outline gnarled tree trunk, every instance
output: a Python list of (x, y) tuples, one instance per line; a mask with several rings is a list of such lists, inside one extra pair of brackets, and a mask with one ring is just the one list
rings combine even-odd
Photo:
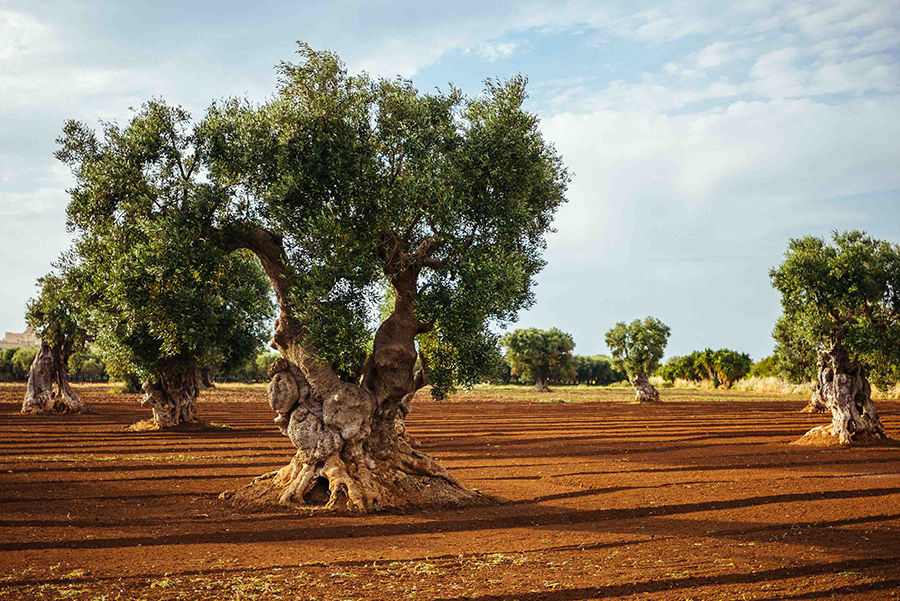
[(632, 381), (636, 394), (635, 400), (640, 403), (649, 402), (660, 402), (660, 398), (658, 390), (651, 384), (646, 374), (641, 373), (636, 375)]
[(264, 231), (255, 229), (242, 243), (258, 255), (276, 292), (281, 310), (272, 344), (282, 355), (270, 368), (269, 398), (277, 425), (298, 449), (292, 460), (280, 470), (259, 477), (245, 488), (222, 495), (243, 506), (273, 503), (334, 510), (367, 511), (404, 508), (469, 505), (484, 500), (484, 496), (461, 485), (448, 471), (427, 455), (413, 448), (405, 435), (402, 422), (414, 392), (426, 384), (425, 361), (416, 372), (415, 335), (428, 331), (432, 325), (420, 321), (415, 314), (416, 282), (421, 264), (402, 263), (397, 255), (388, 256), (384, 273), (392, 280), (395, 296), (394, 312), (378, 327), (373, 343), (373, 349), (358, 377), (341, 377), (336, 370), (317, 359), (311, 348), (307, 347), (286, 303), (291, 285), (279, 239)]
[(823, 354), (817, 378), (817, 383), (822, 399), (832, 415), (831, 424), (815, 428), (806, 433), (797, 443), (802, 444), (848, 444), (856, 442), (871, 442), (886, 439), (884, 429), (875, 409), (871, 396), (871, 387), (866, 377), (864, 367), (857, 361), (851, 359), (847, 351), (840, 345), (835, 345), (831, 350)]
[(201, 422), (197, 414), (197, 398), (199, 394), (199, 380), (198, 369), (185, 369), (177, 371), (159, 371), (155, 381), (149, 381), (143, 384), (143, 398), (140, 405), (152, 409), (152, 424), (158, 428), (174, 428), (189, 424), (197, 424)]
[(539, 392), (548, 392), (549, 388), (547, 382), (547, 378), (539, 376), (535, 378), (535, 382), (533, 386), (533, 390)]
[(827, 411), (827, 407), (822, 393), (822, 389), (818, 378), (813, 384), (813, 385), (808, 404), (800, 411), (803, 413), (823, 413)]
[(66, 343), (53, 347), (42, 341), (40, 348), (29, 370), (27, 388), (21, 411), (25, 413), (56, 413), (81, 412), (86, 410), (86, 406), (72, 388), (68, 380), (68, 359), (71, 353), (71, 347)]
[(215, 389), (215, 384), (213, 380), (212, 370), (209, 368), (204, 368), (199, 370), (199, 383), (202, 388), (207, 389)]

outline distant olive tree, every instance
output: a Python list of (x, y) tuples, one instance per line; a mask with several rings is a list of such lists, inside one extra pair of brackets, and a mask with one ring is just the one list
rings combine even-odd
[(832, 423), (807, 432), (806, 441), (833, 440), (842, 444), (885, 439), (886, 435), (871, 398), (870, 372), (884, 374), (900, 363), (900, 245), (874, 239), (859, 231), (834, 232), (830, 242), (810, 236), (790, 240), (783, 264), (770, 271), (773, 286), (781, 293), (784, 318), (781, 324), (790, 339), (803, 342), (815, 350), (818, 356), (816, 379), (824, 404), (831, 411)]
[(502, 342), (507, 349), (507, 357), (512, 367), (512, 374), (533, 382), (535, 391), (547, 391), (549, 381), (565, 379), (565, 374), (573, 365), (572, 351), (575, 345), (572, 336), (556, 328), (545, 330), (534, 328), (516, 330), (505, 335)]
[(670, 328), (654, 317), (648, 317), (643, 320), (635, 320), (630, 323), (620, 322), (606, 333), (606, 343), (610, 350), (616, 369), (627, 374), (636, 392), (636, 401), (641, 402), (660, 402), (659, 393), (649, 380), (649, 375), (655, 372), (663, 355), (670, 333)]
[(118, 375), (139, 377), (143, 384), (142, 405), (150, 409), (155, 427), (168, 428), (201, 421), (196, 410), (202, 368), (237, 364), (258, 352), (273, 314), (270, 285), (260, 264), (249, 251), (223, 248), (209, 243), (203, 232), (202, 217), (219, 198), (206, 181), (195, 176), (201, 159), (197, 139), (187, 125), (185, 111), (154, 101), (143, 106), (126, 125), (106, 124), (100, 135), (78, 122), (67, 122), (56, 157), (71, 167), (76, 181), (67, 210), (70, 225), (78, 236), (69, 260), (76, 265), (87, 321), (96, 346)]
[(74, 299), (78, 295), (72, 274), (61, 274), (49, 274), (39, 279), (40, 294), (28, 302), (26, 317), (28, 324), (41, 340), (41, 345), (29, 369), (27, 387), (21, 411), (25, 413), (59, 413), (84, 411), (86, 406), (69, 382), (68, 362), (72, 354), (82, 349), (87, 339), (82, 316)]

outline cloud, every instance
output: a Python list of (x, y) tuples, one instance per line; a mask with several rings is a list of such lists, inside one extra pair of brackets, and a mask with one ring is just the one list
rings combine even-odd
[(512, 56), (519, 47), (518, 43), (513, 41), (498, 43), (487, 43), (479, 45), (474, 52), (491, 63), (499, 59), (508, 58)]

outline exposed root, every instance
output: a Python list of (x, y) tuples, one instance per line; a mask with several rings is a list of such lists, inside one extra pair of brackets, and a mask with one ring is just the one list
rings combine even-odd
[(414, 451), (397, 454), (399, 464), (374, 461), (367, 456), (358, 455), (351, 460), (335, 455), (316, 465), (306, 464), (298, 456), (281, 469), (256, 478), (251, 484), (236, 491), (224, 493), (220, 497), (230, 500), (239, 507), (256, 509), (274, 505), (310, 511), (349, 512), (353, 513), (443, 507), (461, 507), (494, 502), (492, 498), (462, 486), (442, 467), (426, 455)]
[(67, 396), (68, 395), (55, 395), (48, 391), (35, 396), (34, 398), (26, 401), (21, 408), (21, 413), (35, 415), (48, 415), (52, 414), (56, 415), (73, 413), (82, 414), (88, 414), (93, 412), (80, 399)]
[(809, 413), (811, 414), (824, 413), (828, 411), (827, 407), (823, 405), (815, 404), (811, 402), (802, 408), (799, 412), (802, 413)]

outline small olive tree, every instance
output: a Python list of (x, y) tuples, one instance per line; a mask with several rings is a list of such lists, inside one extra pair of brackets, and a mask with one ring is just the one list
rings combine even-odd
[(209, 365), (235, 366), (260, 349), (272, 314), (271, 289), (261, 267), (249, 251), (223, 249), (207, 242), (203, 236), (202, 215), (216, 199), (210, 186), (194, 175), (200, 165), (193, 137), (183, 129), (186, 113), (158, 102), (149, 102), (123, 127), (107, 123), (101, 137), (77, 122), (66, 123), (57, 157), (71, 166), (76, 179), (68, 209), (69, 225), (79, 236), (70, 260), (77, 263), (84, 314), (96, 346), (117, 373), (137, 375), (143, 383), (143, 405), (152, 411), (152, 427), (169, 428), (200, 422), (196, 405), (202, 368)]
[(502, 342), (507, 349), (507, 357), (512, 367), (512, 373), (533, 382), (535, 391), (549, 391), (548, 382), (552, 379), (563, 379), (563, 375), (574, 367), (572, 352), (575, 346), (572, 336), (555, 328), (540, 330), (536, 328), (517, 329), (505, 335)]
[(649, 375), (655, 372), (663, 355), (670, 333), (670, 328), (654, 317), (648, 317), (643, 320), (635, 320), (628, 324), (621, 321), (606, 333), (606, 343), (610, 350), (616, 369), (625, 372), (635, 389), (637, 402), (660, 402), (659, 393), (649, 380)]
[(68, 364), (70, 356), (81, 349), (86, 341), (86, 332), (74, 298), (78, 295), (71, 279), (64, 274), (59, 275), (51, 273), (39, 279), (40, 294), (28, 302), (26, 314), (27, 322), (42, 342), (29, 370), (27, 387), (21, 411), (25, 413), (50, 413), (81, 412), (86, 410), (86, 405), (69, 383)]
[(772, 284), (781, 293), (784, 316), (782, 327), (789, 329), (791, 339), (803, 341), (814, 348), (818, 355), (817, 382), (824, 404), (832, 413), (831, 424), (813, 429), (803, 438), (807, 442), (833, 441), (844, 444), (879, 440), (887, 437), (872, 400), (869, 373), (873, 371), (884, 373), (900, 363), (900, 245), (874, 239), (859, 231), (834, 232), (830, 242), (811, 236), (791, 240), (783, 263), (771, 271)]

